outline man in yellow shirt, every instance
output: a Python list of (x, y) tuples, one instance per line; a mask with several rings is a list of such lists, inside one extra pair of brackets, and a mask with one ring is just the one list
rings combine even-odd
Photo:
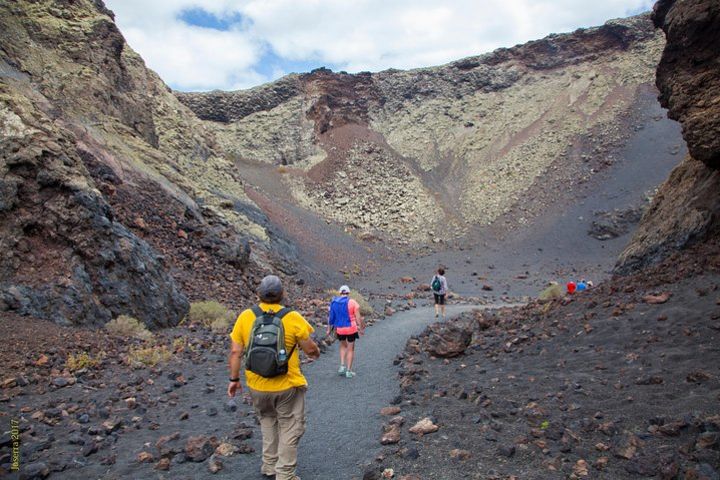
[[(286, 352), (292, 352), (288, 361), (287, 373), (270, 378), (266, 378), (245, 369), (246, 381), (256, 412), (260, 419), (263, 442), (263, 462), (260, 473), (270, 477), (274, 476), (278, 480), (300, 480), (295, 474), (297, 462), (297, 450), (299, 441), (305, 430), (305, 422), (304, 401), (307, 382), (300, 369), (300, 361), (298, 347), (309, 357), (313, 359), (318, 358), (320, 353), (318, 346), (309, 336), (315, 330), (298, 312), (292, 311), (282, 318), (285, 335)], [(250, 308), (240, 314), (230, 335), (232, 343), (229, 359), (230, 373), (230, 382), (228, 388), (228, 396), (233, 397), (242, 389), (239, 376), (242, 355), (249, 343), (249, 339), (256, 316)], [(278, 276), (271, 275), (263, 278), (257, 292), (260, 301), (259, 306), (264, 312), (279, 312), (282, 308), (283, 287)]]

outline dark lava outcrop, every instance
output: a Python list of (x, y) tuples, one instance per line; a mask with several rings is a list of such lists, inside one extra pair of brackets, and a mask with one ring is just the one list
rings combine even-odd
[(60, 2), (0, 2), (0, 244), (4, 252), (0, 262), (0, 309), (67, 323), (99, 325), (121, 314), (133, 315), (152, 327), (176, 324), (186, 313), (189, 300), (220, 300), (232, 305), (252, 299), (256, 278), (268, 269), (294, 273), (292, 250), (269, 227), (267, 218), (247, 195), (233, 161), (219, 153), (215, 138), (127, 44), (101, 0), (76, 0)]
[(720, 174), (717, 169), (720, 165), (720, 104), (718, 95), (720, 84), (720, 2), (695, 0), (678, 2), (672, 0), (662, 0), (655, 5), (653, 22), (666, 33), (667, 43), (657, 70), (657, 85), (661, 93), (659, 99), (668, 109), (668, 116), (682, 122), (683, 132), (690, 153), (660, 188), (650, 208), (645, 215), (631, 243), (619, 258), (616, 270), (621, 273), (656, 262), (674, 251), (715, 236), (720, 228)]
[(27, 119), (37, 128), (9, 138), (0, 152), (0, 232), (4, 254), (0, 260), (0, 310), (12, 310), (21, 314), (53, 319), (60, 323), (81, 323), (102, 324), (123, 313), (144, 319), (152, 326), (167, 326), (176, 323), (188, 310), (188, 302), (167, 272), (161, 260), (148, 244), (133, 234), (115, 219), (112, 210), (88, 178), (88, 174), (75, 148), (73, 134), (54, 130), (46, 119)]
[(683, 134), (692, 157), (714, 168), (720, 168), (720, 80), (720, 2), (708, 0), (694, 0), (677, 2), (673, 0), (661, 0), (656, 4), (653, 19), (656, 26), (666, 32), (667, 44), (657, 71), (657, 85), (660, 90), (659, 101), (668, 111), (669, 117), (678, 120), (683, 125)]

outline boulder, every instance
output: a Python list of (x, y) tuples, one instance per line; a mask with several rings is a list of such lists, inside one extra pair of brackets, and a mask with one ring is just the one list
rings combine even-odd
[(195, 462), (203, 462), (213, 454), (218, 445), (218, 440), (214, 437), (201, 436), (192, 436), (188, 438), (185, 447), (185, 455), (187, 460)]
[(467, 349), (471, 342), (472, 338), (472, 328), (468, 322), (456, 322), (452, 323), (437, 323), (430, 326), (423, 334), (422, 349), (428, 353), (437, 357), (447, 358), (459, 356)]

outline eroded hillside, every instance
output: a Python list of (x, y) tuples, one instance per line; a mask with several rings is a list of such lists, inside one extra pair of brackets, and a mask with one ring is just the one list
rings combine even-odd
[(0, 308), (64, 322), (101, 324), (120, 314), (131, 314), (151, 325), (175, 324), (186, 312), (189, 299), (220, 298), (233, 304), (253, 295), (254, 274), (273, 268), (293, 272), (289, 259), (279, 257), (265, 217), (246, 194), (232, 161), (219, 152), (215, 136), (180, 102), (123, 39), (110, 12), (99, 1), (32, 1), (0, 3), (0, 173), (0, 232), (4, 254), (0, 262)]
[[(433, 68), (351, 75), (320, 69), (309, 74), (288, 76), (274, 83), (242, 92), (176, 93), (179, 99), (206, 121), (207, 128), (217, 134), (219, 148), (241, 161), (260, 161), (278, 167), (296, 202), (325, 218), (340, 223), (361, 238), (378, 238), (417, 245), (448, 240), (492, 224), (502, 215), (517, 207), (519, 223), (527, 223), (534, 213), (524, 205), (550, 203), (545, 194), (562, 190), (572, 191), (572, 185), (585, 180), (614, 162), (610, 147), (621, 142), (627, 133), (623, 121), (637, 109), (641, 89), (654, 82), (655, 69), (664, 43), (661, 34), (655, 31), (648, 16), (640, 16), (565, 35), (553, 35), (546, 39)], [(543, 182), (559, 169), (566, 173), (560, 180)]]

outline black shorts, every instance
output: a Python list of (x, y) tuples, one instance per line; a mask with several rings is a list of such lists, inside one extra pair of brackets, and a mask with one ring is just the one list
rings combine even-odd
[(352, 343), (357, 339), (359, 338), (359, 334), (360, 333), (356, 332), (355, 333), (346, 335), (336, 333), (338, 340), (343, 341), (347, 341)]
[(437, 305), (445, 305), (445, 294), (440, 294), (434, 293), (434, 298), (436, 306)]

